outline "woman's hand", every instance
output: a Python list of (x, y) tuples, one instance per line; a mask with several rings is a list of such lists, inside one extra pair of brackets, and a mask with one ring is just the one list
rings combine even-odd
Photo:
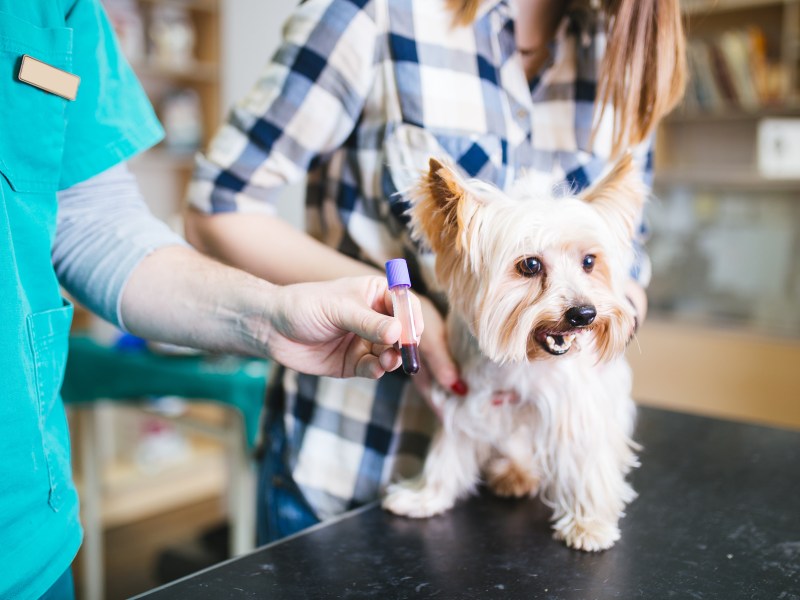
[[(367, 276), (325, 282), (296, 284), (275, 289), (274, 295), (268, 303), (263, 318), (267, 325), (262, 334), (267, 353), (286, 366), (304, 373), (337, 377), (349, 377), (356, 376), (376, 378), (401, 366), (400, 353), (392, 346), (400, 339), (401, 327), (400, 321), (392, 317), (391, 299), (385, 277)], [(417, 332), (422, 332), (424, 324), (419, 300), (412, 294), (412, 307)]]

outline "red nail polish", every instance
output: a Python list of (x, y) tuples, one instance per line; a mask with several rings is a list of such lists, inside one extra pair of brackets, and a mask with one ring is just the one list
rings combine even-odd
[(456, 382), (451, 385), (451, 390), (458, 395), (463, 396), (467, 394), (468, 390), (466, 383), (461, 380), (457, 380)]

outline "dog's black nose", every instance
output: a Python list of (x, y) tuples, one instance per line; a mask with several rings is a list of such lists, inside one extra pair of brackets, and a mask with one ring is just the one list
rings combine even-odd
[(585, 305), (573, 307), (566, 311), (566, 317), (570, 324), (576, 327), (585, 327), (591, 324), (595, 318), (597, 313), (595, 307), (591, 305)]

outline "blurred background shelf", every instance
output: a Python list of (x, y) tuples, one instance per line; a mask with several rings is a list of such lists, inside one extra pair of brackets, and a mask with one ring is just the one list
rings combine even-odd
[[(800, 379), (796, 375), (800, 356), (800, 256), (800, 157), (793, 154), (800, 145), (800, 10), (799, 0), (682, 0), (689, 39), (688, 54), (691, 77), (684, 104), (662, 123), (656, 138), (654, 196), (647, 209), (652, 235), (648, 247), (653, 263), (653, 280), (648, 291), (652, 311), (628, 354), (634, 369), (635, 397), (646, 404), (800, 428)], [(784, 162), (785, 170), (772, 168)]]
[[(702, 170), (694, 171), (676, 168), (672, 170), (663, 169), (655, 174), (655, 185), (660, 188), (668, 188), (674, 186), (683, 186), (699, 190), (759, 192), (772, 191), (800, 192), (800, 178), (774, 178), (766, 177), (755, 170), (739, 170), (735, 171), (725, 170)], [(800, 202), (800, 197), (795, 198)]]
[(786, 336), (768, 336), (761, 330), (745, 327), (707, 323), (691, 323), (687, 321), (655, 317), (638, 333), (638, 341), (631, 344), (627, 356), (634, 370), (634, 396), (640, 404), (705, 415), (782, 427), (800, 428), (800, 402), (796, 396), (800, 347), (796, 339)]
[(141, 155), (134, 158), (131, 161), (137, 169), (171, 169), (183, 171), (194, 169), (195, 157), (194, 153), (181, 153), (169, 151), (160, 146), (158, 146)]
[(208, 143), (223, 115), (223, 90), (221, 37), (225, 10), (230, 10), (230, 4), (219, 0), (103, 0), (125, 54), (153, 104), (166, 132), (164, 142), (129, 163), (139, 181), (149, 205), (157, 216), (179, 227), (182, 203), (192, 170), (194, 153)]
[(726, 108), (715, 110), (701, 110), (697, 109), (687, 110), (678, 109), (667, 117), (666, 123), (675, 125), (680, 124), (692, 124), (700, 122), (720, 121), (755, 120), (771, 117), (800, 117), (800, 104), (790, 104), (781, 106), (763, 107), (753, 110), (746, 110), (739, 108)]
[(138, 0), (142, 5), (167, 5), (188, 10), (212, 13), (215, 14), (220, 11), (219, 0)]
[(758, 8), (766, 8), (795, 3), (797, 0), (682, 0), (681, 4), (685, 15), (704, 16), (711, 13), (716, 14), (732, 11), (751, 10)]
[(219, 80), (219, 68), (217, 64), (194, 61), (182, 66), (160, 64), (156, 62), (136, 62), (132, 63), (135, 72), (141, 79), (160, 78), (190, 84), (217, 84)]

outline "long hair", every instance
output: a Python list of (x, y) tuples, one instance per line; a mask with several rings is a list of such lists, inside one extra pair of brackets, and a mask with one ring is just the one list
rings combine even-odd
[[(610, 105), (614, 109), (614, 120), (612, 138), (612, 154), (617, 157), (628, 148), (648, 138), (663, 117), (672, 110), (682, 97), (686, 82), (685, 39), (678, 0), (601, 0), (600, 4), (605, 14), (608, 40), (597, 87), (593, 138), (604, 112)], [(482, 0), (448, 0), (449, 7), (454, 11), (456, 25), (470, 25), (474, 20)]]

